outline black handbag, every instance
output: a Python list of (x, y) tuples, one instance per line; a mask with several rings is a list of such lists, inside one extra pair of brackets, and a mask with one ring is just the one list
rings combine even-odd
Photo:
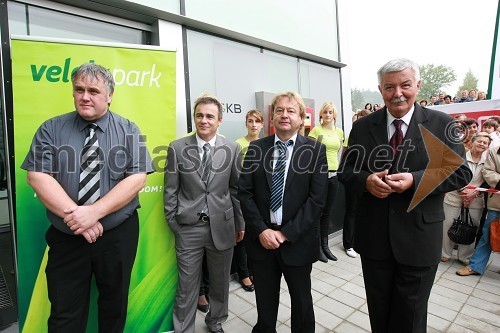
[(458, 244), (469, 245), (473, 243), (475, 239), (477, 233), (478, 227), (473, 225), (473, 222), (469, 212), (469, 209), (462, 206), (461, 212), (460, 216), (454, 219), (452, 225), (448, 231), (448, 237), (454, 242)]

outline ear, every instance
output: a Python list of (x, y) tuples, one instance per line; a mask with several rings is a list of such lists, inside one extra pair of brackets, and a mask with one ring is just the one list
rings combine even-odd
[(114, 93), (109, 93), (108, 96), (107, 102), (109, 106), (110, 103), (111, 105), (113, 94)]

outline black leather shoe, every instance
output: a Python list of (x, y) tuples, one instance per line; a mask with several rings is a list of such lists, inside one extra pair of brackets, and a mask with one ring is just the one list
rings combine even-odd
[(199, 304), (198, 302), (197, 307), (197, 309), (202, 312), (204, 313), (208, 313), (210, 306), (210, 304)]
[(245, 285), (242, 280), (240, 280), (240, 284), (243, 289), (248, 292), (253, 292), (255, 289), (254, 285), (253, 284), (253, 283), (249, 285)]
[(224, 331), (222, 327), (216, 330), (210, 331), (210, 333), (224, 333)]

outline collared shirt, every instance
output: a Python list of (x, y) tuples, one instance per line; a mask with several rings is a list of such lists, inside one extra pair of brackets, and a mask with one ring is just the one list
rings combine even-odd
[[(294, 146), (296, 142), (297, 136), (296, 132), (289, 140), (293, 140), (293, 144), (287, 147), (286, 158), (286, 162), (284, 178), (283, 182), (286, 184), (286, 181), (290, 162)], [(270, 214), (271, 223), (275, 223), (281, 226), (282, 222), (283, 210), (281, 205), (274, 213), (271, 209)], [(279, 152), (276, 146), (276, 142), (281, 141), (276, 134), (274, 139), (275, 146), (273, 156), (273, 171), (279, 156)], [(283, 186), (283, 193), (282, 195), (284, 200), (284, 192), (285, 186)]]
[(197, 142), (199, 148), (200, 160), (201, 161), (203, 157), (203, 152), (204, 154), (203, 145), (204, 147), (205, 143), (209, 143), (212, 148), (215, 146), (216, 139), (217, 135), (213, 135), (215, 136), (210, 140), (207, 142), (202, 139), (197, 135), (199, 134), (195, 134), (195, 135)]
[(388, 142), (391, 139), (396, 129), (394, 124), (392, 122), (396, 119), (401, 119), (403, 122), (401, 128), (401, 129), (403, 133), (403, 138), (404, 138), (408, 129), (412, 116), (414, 112), (414, 106), (412, 106), (408, 113), (406, 113), (403, 117), (399, 118), (395, 118), (387, 109), (387, 122)]
[[(21, 167), (26, 170), (51, 174), (58, 182), (73, 201), (78, 203), (78, 197), (80, 170), (80, 156), (87, 133), (86, 127), (89, 123), (82, 118), (75, 111), (46, 120), (36, 132), (29, 151)], [(100, 173), (100, 184), (101, 198), (105, 195), (116, 185), (128, 175), (154, 172), (152, 161), (146, 146), (145, 138), (141, 135), (138, 127), (132, 122), (108, 110), (101, 118), (93, 122), (98, 126), (96, 133), (103, 162), (103, 167)], [(111, 229), (123, 222), (140, 206), (137, 195), (126, 206), (100, 220), (105, 231)], [(64, 223), (62, 219), (47, 209), (47, 216), (55, 228), (68, 234), (74, 234)]]

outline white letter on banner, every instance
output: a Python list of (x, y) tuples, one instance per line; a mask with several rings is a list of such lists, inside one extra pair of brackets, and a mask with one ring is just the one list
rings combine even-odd
[[(114, 69), (113, 71), (113, 75), (115, 82), (116, 85), (120, 85), (124, 82), (125, 78), (125, 74), (124, 70), (120, 69)], [(122, 74), (121, 75), (121, 79), (118, 79), (118, 73)]]
[(151, 87), (153, 83), (153, 81), (155, 82), (156, 86), (157, 87), (159, 88), (160, 86), (158, 82), (158, 80), (161, 76), (162, 75), (161, 71), (156, 77), (154, 77), (156, 65), (154, 63), (152, 68), (150, 82), (149, 86)]

